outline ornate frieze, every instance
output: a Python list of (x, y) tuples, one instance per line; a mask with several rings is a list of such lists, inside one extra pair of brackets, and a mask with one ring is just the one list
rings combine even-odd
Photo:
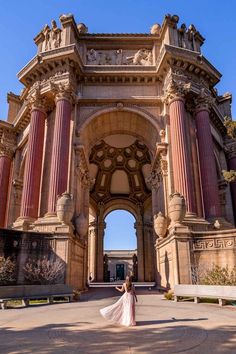
[(235, 236), (221, 237), (214, 236), (213, 238), (194, 238), (193, 243), (193, 250), (196, 251), (205, 251), (203, 250), (209, 251), (213, 251), (221, 249), (231, 249), (236, 248), (236, 238)]
[(113, 50), (100, 50), (98, 51), (92, 48), (87, 51), (86, 59), (88, 65), (141, 65), (146, 66), (153, 65), (152, 51), (147, 49), (139, 49), (137, 52), (124, 50), (123, 49)]

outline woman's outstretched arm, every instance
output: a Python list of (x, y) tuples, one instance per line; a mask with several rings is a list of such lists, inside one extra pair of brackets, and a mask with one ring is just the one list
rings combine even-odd
[(115, 289), (121, 292), (124, 292), (125, 288), (124, 290), (124, 283), (121, 288), (117, 287), (115, 287)]

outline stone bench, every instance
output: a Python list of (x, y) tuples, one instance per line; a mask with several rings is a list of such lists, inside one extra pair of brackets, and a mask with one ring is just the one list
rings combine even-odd
[(54, 298), (63, 297), (68, 297), (68, 300), (71, 301), (73, 297), (73, 290), (70, 286), (63, 284), (58, 284), (54, 285), (27, 285), (5, 286), (0, 286), (0, 304), (2, 309), (5, 309), (8, 301), (13, 300), (23, 300), (25, 306), (29, 306), (29, 300), (46, 298), (48, 301), (48, 303), (53, 303)]
[(227, 299), (228, 300), (236, 300), (236, 286), (232, 286), (210, 285), (175, 285), (174, 288), (174, 300), (176, 303), (179, 299), (179, 297), (193, 297), (195, 303), (199, 303), (201, 297), (202, 298), (207, 298), (218, 299), (219, 305), (221, 306), (225, 305)]

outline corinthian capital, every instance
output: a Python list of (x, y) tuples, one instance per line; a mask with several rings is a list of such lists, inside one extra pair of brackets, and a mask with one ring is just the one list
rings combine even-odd
[(27, 98), (31, 111), (36, 109), (41, 111), (45, 113), (46, 113), (46, 98), (41, 95), (40, 90), (40, 86), (38, 85), (34, 90), (30, 92)]
[(184, 83), (172, 79), (169, 84), (166, 90), (165, 100), (167, 100), (167, 103), (171, 103), (174, 100), (185, 100), (186, 90), (184, 84)]
[(75, 96), (75, 92), (74, 85), (70, 82), (65, 82), (67, 83), (63, 83), (55, 84), (53, 85), (53, 89), (55, 96), (55, 101), (57, 102), (58, 100), (65, 99), (69, 101), (71, 104), (74, 100)]
[(7, 158), (12, 159), (13, 157), (14, 152), (14, 148), (13, 147), (8, 145), (4, 145), (3, 143), (0, 143), (0, 157), (9, 157)]
[(194, 101), (195, 105), (195, 113), (205, 110), (208, 111), (210, 110), (210, 108), (214, 102), (214, 98), (207, 93), (204, 89), (202, 89), (198, 97), (196, 97)]

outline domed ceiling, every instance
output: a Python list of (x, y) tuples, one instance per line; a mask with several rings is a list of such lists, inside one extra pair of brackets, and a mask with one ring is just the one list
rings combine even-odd
[(92, 188), (90, 196), (93, 198), (95, 202), (103, 202), (105, 203), (112, 199), (121, 198), (129, 199), (134, 202), (144, 202), (150, 195), (150, 191), (144, 179), (149, 176), (151, 164), (149, 152), (147, 146), (129, 135), (112, 135), (100, 141), (93, 147), (90, 156), (90, 176), (96, 180)]

